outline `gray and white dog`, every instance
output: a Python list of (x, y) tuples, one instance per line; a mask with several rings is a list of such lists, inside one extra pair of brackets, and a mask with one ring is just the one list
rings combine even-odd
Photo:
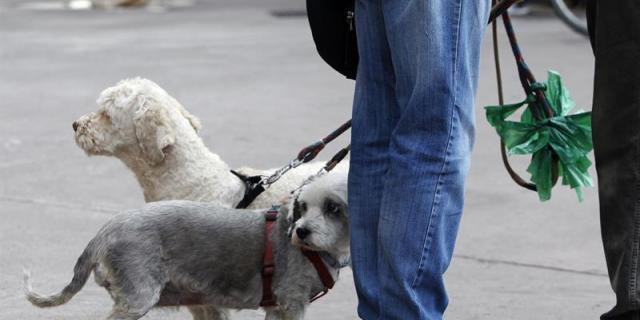
[[(30, 285), (29, 272), (25, 271), (25, 291), (27, 299), (37, 307), (52, 307), (66, 303), (82, 288), (93, 270), (96, 282), (107, 290), (115, 302), (109, 319), (139, 319), (155, 306), (207, 305), (239, 309), (259, 308), (262, 297), (262, 275), (265, 229), (265, 210), (242, 210), (225, 208), (209, 203), (186, 201), (167, 201), (148, 204), (141, 209), (120, 214), (108, 222), (89, 243), (75, 265), (73, 280), (60, 292), (46, 296), (34, 292)], [(301, 252), (301, 247), (320, 252), (332, 276), (337, 279), (339, 268), (346, 266), (350, 259), (349, 245), (346, 178), (341, 174), (329, 174), (318, 179), (304, 188), (295, 199), (282, 206), (272, 233), (275, 269), (272, 288), (278, 303), (277, 307), (266, 308), (266, 319), (303, 319), (310, 298), (324, 288), (314, 266)], [(299, 210), (299, 219), (293, 221), (293, 210)]]

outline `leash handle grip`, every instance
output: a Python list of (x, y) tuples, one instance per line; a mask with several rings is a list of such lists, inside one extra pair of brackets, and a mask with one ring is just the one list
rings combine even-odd
[(324, 149), (325, 145), (324, 141), (322, 140), (321, 140), (313, 144), (302, 149), (298, 154), (297, 159), (301, 162), (306, 163), (312, 160)]
[(348, 146), (342, 149), (336, 154), (334, 155), (330, 161), (326, 164), (325, 169), (328, 172), (332, 170), (335, 166), (345, 158), (350, 151), (350, 145), (348, 145)]
[(352, 120), (350, 119), (344, 123), (338, 128), (325, 137), (319, 141), (311, 145), (306, 147), (299, 152), (297, 158), (301, 162), (306, 163), (312, 160), (323, 150), (326, 145), (334, 140), (339, 136), (346, 131), (351, 128)]

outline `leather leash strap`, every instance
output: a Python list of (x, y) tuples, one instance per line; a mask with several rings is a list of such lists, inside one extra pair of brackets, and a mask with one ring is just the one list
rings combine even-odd
[(275, 268), (273, 247), (273, 243), (271, 238), (276, 220), (278, 216), (279, 210), (277, 207), (272, 207), (265, 215), (265, 248), (263, 258), (262, 278), (263, 282), (263, 296), (259, 306), (265, 307), (277, 305), (276, 298), (272, 290), (273, 278)]
[(309, 250), (303, 249), (302, 250), (303, 255), (311, 262), (319, 276), (324, 286), (324, 289), (313, 297), (309, 302), (313, 302), (325, 295), (328, 291), (334, 287), (335, 281), (333, 277), (322, 259), (317, 252)]

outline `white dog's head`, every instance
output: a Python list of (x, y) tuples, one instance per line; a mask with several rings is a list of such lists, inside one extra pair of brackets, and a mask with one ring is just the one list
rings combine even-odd
[(97, 101), (98, 110), (83, 116), (73, 123), (76, 143), (89, 155), (105, 155), (116, 156), (120, 153), (134, 154), (141, 157), (151, 165), (156, 165), (162, 161), (175, 142), (177, 131), (183, 127), (187, 127), (195, 134), (200, 128), (200, 124), (197, 118), (187, 112), (182, 105), (156, 84), (150, 80), (139, 78), (121, 80), (114, 86), (106, 89), (101, 93)]
[(304, 247), (316, 251), (324, 251), (334, 254), (339, 261), (349, 261), (349, 238), (347, 192), (347, 173), (341, 170), (337, 172), (332, 172), (316, 180), (304, 187), (300, 193), (291, 203), (289, 209), (289, 219), (293, 221), (291, 232), (292, 243), (297, 246)]

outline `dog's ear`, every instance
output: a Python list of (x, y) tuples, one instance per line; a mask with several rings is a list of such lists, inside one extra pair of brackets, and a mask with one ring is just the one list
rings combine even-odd
[(281, 203), (281, 207), (282, 213), (286, 218), (289, 225), (287, 232), (287, 235), (290, 240), (292, 237), (295, 225), (295, 222), (293, 213), (298, 207), (298, 202), (294, 195), (287, 195), (287, 197), (283, 199)]
[(201, 128), (201, 124), (198, 118), (188, 112), (182, 105), (178, 103), (178, 108), (180, 112), (189, 122), (195, 131), (198, 132)]
[(301, 208), (300, 203), (297, 198), (296, 196), (293, 200), (291, 215), (293, 222), (295, 222), (301, 218)]
[(161, 106), (159, 102), (152, 98), (141, 96), (137, 99), (139, 99), (140, 106), (133, 119), (135, 131), (139, 146), (147, 162), (153, 166), (157, 165), (163, 161), (167, 152), (175, 143), (175, 132), (171, 124), (171, 121), (167, 110)]

